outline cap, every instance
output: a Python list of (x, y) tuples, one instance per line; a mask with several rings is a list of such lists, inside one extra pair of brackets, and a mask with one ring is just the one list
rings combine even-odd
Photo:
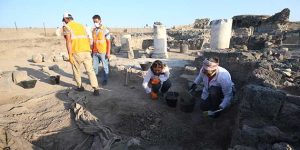
[(69, 13), (65, 12), (63, 15), (63, 17), (62, 22), (64, 18), (69, 18), (73, 16)]

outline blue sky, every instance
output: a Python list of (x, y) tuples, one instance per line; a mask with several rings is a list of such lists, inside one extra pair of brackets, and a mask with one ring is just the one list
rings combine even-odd
[(102, 18), (104, 25), (111, 27), (142, 27), (146, 24), (152, 25), (154, 21), (159, 21), (168, 26), (190, 24), (197, 18), (208, 18), (212, 19), (230, 18), (236, 15), (249, 14), (264, 15), (262, 14), (271, 15), (285, 8), (290, 8), (291, 12), (290, 19), (292, 21), (300, 21), (300, 0), (204, 0), (152, 0), (98, 0), (69, 0), (50, 0), (46, 1), (42, 0), (0, 0), (0, 27), (14, 27), (15, 20), (19, 27), (42, 27), (44, 22), (47, 27), (56, 27), (61, 25), (62, 16), (64, 12), (70, 12), (73, 16), (75, 20), (83, 24), (92, 25), (92, 16), (95, 14), (99, 14)]

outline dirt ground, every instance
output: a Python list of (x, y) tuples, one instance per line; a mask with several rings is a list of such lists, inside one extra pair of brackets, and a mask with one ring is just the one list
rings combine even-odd
[[(26, 89), (14, 84), (1, 85), (0, 90), (0, 127), (6, 131), (5, 141), (0, 144), (0, 148), (5, 148), (5, 146), (16, 147), (25, 143), (15, 142), (9, 142), (8, 138), (16, 137), (24, 139), (29, 142), (27, 147), (24, 146), (23, 149), (43, 149), (47, 150), (58, 149), (74, 149), (79, 145), (83, 145), (84, 149), (89, 149), (92, 142), (92, 136), (83, 133), (77, 126), (74, 120), (74, 114), (69, 110), (73, 102), (71, 98), (77, 95), (83, 96), (86, 103), (86, 109), (100, 120), (105, 125), (111, 128), (113, 132), (121, 137), (121, 141), (113, 144), (112, 149), (132, 149), (129, 143), (135, 139), (139, 141), (135, 149), (179, 149), (227, 149), (230, 142), (232, 130), (234, 128), (236, 111), (234, 107), (217, 119), (211, 119), (203, 116), (197, 100), (194, 112), (190, 113), (185, 113), (180, 110), (179, 105), (175, 108), (168, 107), (164, 99), (153, 101), (144, 91), (141, 85), (142, 77), (138, 74), (132, 74), (128, 85), (124, 86), (125, 76), (125, 72), (121, 70), (116, 69), (118, 65), (128, 65), (137, 67), (139, 62), (150, 60), (151, 59), (126, 60), (128, 59), (118, 57), (110, 62), (112, 66), (108, 85), (101, 88), (100, 96), (96, 97), (92, 95), (92, 91), (86, 74), (83, 75), (83, 85), (87, 91), (81, 92), (77, 92), (73, 90), (74, 84), (70, 63), (64, 61), (60, 62), (52, 62), (34, 63), (30, 61), (33, 54), (40, 53), (44, 53), (49, 54), (53, 53), (66, 52), (64, 40), (51, 35), (44, 37), (41, 30), (25, 30), (17, 31), (0, 29), (0, 72), (18, 71), (27, 71), (28, 75), (33, 78), (38, 80), (36, 87), (32, 89)], [(184, 54), (178, 54), (175, 49), (170, 55), (170, 59), (164, 61), (171, 67), (171, 81), (173, 85), (171, 90), (181, 93), (186, 92), (187, 86), (187, 81), (179, 77), (184, 71), (184, 65), (191, 63), (195, 57)], [(41, 71), (42, 67), (48, 67), (54, 65), (58, 65), (60, 69), (50, 72), (61, 76), (61, 81), (59, 85), (50, 85), (48, 79), (49, 75)], [(81, 71), (85, 72), (83, 66)], [(4, 134), (1, 133), (0, 139)], [(7, 136), (8, 132), (11, 137)]]

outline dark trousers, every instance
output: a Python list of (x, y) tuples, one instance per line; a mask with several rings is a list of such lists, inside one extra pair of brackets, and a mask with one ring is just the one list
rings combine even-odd
[(209, 95), (207, 99), (205, 100), (201, 100), (200, 105), (201, 110), (204, 111), (209, 111), (207, 110), (213, 111), (218, 110), (223, 98), (224, 98), (223, 93), (221, 87), (215, 86), (211, 86), (210, 88), (209, 86), (208, 92), (209, 90)]
[(161, 92), (164, 93), (166, 93), (169, 89), (171, 86), (171, 82), (168, 78), (167, 80), (163, 82), (163, 84), (160, 83), (155, 85), (152, 85), (152, 91), (156, 93), (158, 93), (160, 88), (161, 88)]

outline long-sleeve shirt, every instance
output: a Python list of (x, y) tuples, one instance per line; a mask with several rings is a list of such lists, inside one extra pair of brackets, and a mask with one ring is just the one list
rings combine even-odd
[[(151, 69), (152, 68), (149, 68), (145, 76), (144, 75), (144, 79), (142, 85), (146, 92), (146, 93), (150, 93), (151, 92), (151, 88), (148, 85), (148, 84), (152, 77), (153, 78), (155, 76)], [(169, 79), (170, 74), (168, 66), (165, 66), (163, 70), (162, 69), (162, 73), (159, 76), (159, 78), (161, 82), (161, 84), (168, 79)]]
[(232, 90), (234, 85), (231, 79), (231, 75), (230, 74), (225, 68), (218, 66), (217, 72), (216, 74), (210, 82), (208, 76), (203, 73), (202, 74), (202, 69), (201, 69), (199, 74), (194, 81), (194, 83), (199, 84), (202, 80), (204, 85), (204, 86), (201, 97), (204, 101), (205, 100), (208, 98), (209, 94), (208, 89), (212, 86), (216, 86), (221, 87), (224, 98), (223, 97), (221, 104), (219, 105), (223, 108), (225, 108), (229, 106), (233, 97), (233, 90)]

